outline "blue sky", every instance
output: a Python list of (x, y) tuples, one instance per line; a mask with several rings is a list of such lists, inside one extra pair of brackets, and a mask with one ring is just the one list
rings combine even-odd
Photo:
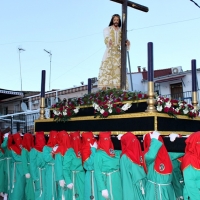
[[(22, 89), (27, 90), (40, 91), (41, 79), (41, 70), (46, 70), (46, 90), (49, 89), (49, 71), (50, 66), (48, 54), (42, 49), (45, 49), (52, 52), (51, 89), (61, 89), (74, 87), (74, 85), (79, 86), (81, 81), (87, 84), (87, 79), (93, 77), (98, 77), (98, 73), (105, 48), (103, 36), (103, 29), (108, 26), (111, 16), (116, 13), (121, 14), (121, 5), (108, 0), (4, 0), (0, 0), (0, 6), (1, 10), (0, 15), (0, 88), (15, 90), (20, 90), (20, 73), (18, 47), (20, 47), (26, 50), (20, 54), (21, 58), (22, 78)], [(189, 0), (134, 0), (135, 2), (149, 7), (149, 12), (145, 13), (134, 9), (128, 8), (128, 38), (131, 42), (130, 57), (132, 72), (137, 71), (137, 66), (147, 67), (147, 42), (154, 42), (154, 69), (158, 69), (182, 66), (185, 71), (191, 68), (191, 59), (197, 59), (197, 68), (200, 61), (200, 9)], [(195, 1), (200, 5), (200, 0)]]

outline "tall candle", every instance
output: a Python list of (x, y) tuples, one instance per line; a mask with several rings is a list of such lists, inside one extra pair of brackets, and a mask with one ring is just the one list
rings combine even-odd
[(196, 61), (194, 58), (191, 62), (192, 74), (192, 91), (197, 91), (197, 84), (196, 69)]
[(42, 74), (41, 83), (41, 97), (45, 97), (45, 79), (46, 71), (44, 70), (42, 70)]
[(154, 76), (153, 61), (153, 44), (154, 43), (150, 42), (148, 44), (148, 81), (153, 81)]

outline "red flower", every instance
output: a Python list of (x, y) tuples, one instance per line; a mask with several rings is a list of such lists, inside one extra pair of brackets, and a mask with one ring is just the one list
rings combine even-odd
[(138, 95), (139, 100), (140, 99), (142, 98), (142, 94), (140, 92)]
[(116, 108), (117, 106), (117, 104), (113, 104), (113, 108)]
[(167, 107), (165, 107), (163, 111), (167, 113), (169, 112), (169, 108)]
[(102, 114), (104, 116), (102, 117), (106, 117), (104, 118), (108, 117), (109, 113), (106, 111)]
[(116, 113), (120, 113), (121, 111), (121, 110), (118, 106), (116, 109)]
[(63, 107), (62, 105), (59, 109), (61, 112), (63, 111)]
[(108, 108), (108, 105), (104, 105), (103, 108), (106, 109)]

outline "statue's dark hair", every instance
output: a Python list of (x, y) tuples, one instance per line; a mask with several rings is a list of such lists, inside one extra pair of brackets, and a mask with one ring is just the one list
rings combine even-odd
[(114, 17), (118, 17), (119, 19), (119, 25), (117, 26), (121, 27), (121, 20), (120, 15), (116, 14), (114, 14), (111, 19), (110, 24), (109, 22), (109, 26), (112, 26), (113, 25), (113, 21)]

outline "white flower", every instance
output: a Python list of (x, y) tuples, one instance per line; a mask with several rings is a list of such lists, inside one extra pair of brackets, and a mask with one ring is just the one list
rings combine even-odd
[(108, 108), (112, 108), (113, 106), (110, 102), (108, 105)]
[(78, 113), (79, 112), (79, 108), (78, 106), (75, 110), (74, 108), (74, 113)]
[(111, 108), (107, 111), (110, 113), (112, 113), (112, 109)]
[(105, 112), (104, 109), (100, 109), (100, 113), (103, 114)]
[(162, 105), (158, 105), (157, 107), (157, 111), (161, 112), (163, 108)]
[(63, 111), (63, 116), (66, 116), (67, 114), (66, 110)]
[(133, 104), (127, 103), (122, 106), (122, 110), (125, 111), (129, 109), (132, 105)]
[(165, 107), (166, 107), (170, 108), (171, 106), (171, 102), (169, 100), (167, 103), (166, 101)]
[(197, 112), (195, 111), (197, 110), (193, 109), (191, 110), (190, 111), (190, 112), (195, 113)]
[(59, 115), (61, 113), (59, 111), (55, 110), (53, 110), (54, 115)]
[(99, 111), (100, 109), (99, 105), (95, 103), (93, 103), (93, 106), (95, 110)]
[(184, 109), (183, 112), (185, 114), (187, 114), (189, 112), (188, 109)]
[(176, 108), (175, 111), (178, 112), (179, 112), (179, 108)]

